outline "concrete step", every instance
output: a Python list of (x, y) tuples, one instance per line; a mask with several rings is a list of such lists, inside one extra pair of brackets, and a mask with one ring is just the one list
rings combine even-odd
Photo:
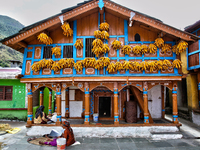
[[(121, 138), (126, 137), (143, 138), (147, 138), (160, 139), (163, 137), (165, 137), (167, 139), (181, 138), (183, 136), (170, 134), (172, 135), (167, 135), (163, 134), (159, 136), (159, 134), (151, 134), (154, 133), (158, 132), (167, 133), (175, 133), (179, 131), (179, 129), (175, 126), (148, 126), (136, 127), (128, 126), (126, 127), (72, 127), (75, 137), (107, 137)], [(45, 134), (49, 134), (53, 128), (59, 132), (62, 130), (62, 127), (56, 127), (50, 126), (52, 127), (38, 126), (33, 126), (27, 130), (27, 135), (30, 136), (41, 136)]]
[(153, 140), (157, 140), (170, 139), (179, 139), (183, 137), (182, 133), (178, 131), (174, 132), (151, 132), (151, 137)]

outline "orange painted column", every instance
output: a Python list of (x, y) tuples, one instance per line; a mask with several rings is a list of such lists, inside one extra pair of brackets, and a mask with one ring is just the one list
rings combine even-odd
[(85, 115), (84, 124), (87, 124), (88, 125), (90, 121), (89, 122), (90, 112), (90, 106), (89, 95), (90, 95), (89, 91), (89, 87), (87, 81), (85, 84)]
[(56, 90), (56, 102), (57, 110), (56, 108), (57, 118), (56, 125), (60, 125), (62, 123), (61, 116), (61, 90), (62, 89), (58, 88)]
[(31, 125), (33, 122), (33, 107), (32, 96), (32, 92), (31, 83), (28, 83), (27, 86), (28, 94), (27, 92), (28, 101), (27, 116), (27, 125)]
[(43, 89), (41, 89), (40, 92), (40, 106), (43, 105)]
[(178, 113), (177, 100), (177, 89), (175, 86), (172, 90), (172, 94), (173, 108), (173, 122), (176, 124), (180, 123), (179, 122), (178, 117)]
[(143, 94), (144, 106), (144, 122), (145, 124), (149, 124), (149, 118), (148, 105), (148, 93), (147, 89), (144, 88), (143, 90)]
[(114, 124), (117, 125), (119, 124), (119, 119), (118, 106), (118, 89), (114, 89)]
[(69, 88), (65, 89), (65, 111), (66, 109), (65, 113), (65, 117), (68, 118), (69, 118), (69, 89), (67, 89)]
[(164, 86), (161, 86), (161, 90), (162, 104), (162, 118), (166, 117), (165, 116), (165, 106), (164, 93)]
[(114, 125), (118, 125), (119, 123), (119, 117), (118, 102), (118, 83), (116, 82), (114, 82), (114, 90), (113, 88), (114, 96)]
[(49, 90), (49, 110), (48, 115), (51, 116), (52, 116), (52, 92), (53, 91)]

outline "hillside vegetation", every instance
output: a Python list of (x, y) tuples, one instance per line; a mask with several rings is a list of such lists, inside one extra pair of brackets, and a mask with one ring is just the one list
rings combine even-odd
[[(16, 33), (24, 27), (23, 25), (16, 20), (11, 18), (7, 16), (4, 16), (0, 15), (0, 40), (1, 40)], [(3, 67), (9, 67), (10, 65), (8, 60), (18, 60), (22, 62), (23, 60), (23, 54), (15, 50), (4, 45), (0, 43), (0, 66)]]

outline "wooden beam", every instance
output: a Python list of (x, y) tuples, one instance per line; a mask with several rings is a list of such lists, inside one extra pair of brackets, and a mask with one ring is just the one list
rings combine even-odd
[[(50, 19), (42, 23), (37, 25), (30, 29), (20, 34), (19, 34), (12, 38), (6, 41), (2, 43), (6, 45), (11, 44), (13, 45), (33, 35), (41, 32), (50, 27), (60, 23), (61, 24), (59, 17), (60, 16), (56, 16), (56, 17)], [(87, 12), (96, 8), (99, 7), (97, 1), (91, 1), (86, 4), (76, 8), (72, 10), (62, 14), (60, 15), (63, 15), (63, 20), (65, 21), (70, 19)]]
[(21, 41), (17, 43), (19, 45), (24, 48), (27, 48), (27, 44), (25, 42)]
[[(160, 30), (167, 33), (175, 36), (187, 41), (194, 41), (200, 39), (196, 36), (191, 34), (175, 28), (165, 24), (162, 22), (158, 20), (150, 18), (150, 17), (135, 12), (136, 14), (133, 18), (133, 20), (143, 23), (152, 27)], [(105, 8), (115, 12), (116, 13), (120, 14), (118, 15), (122, 15), (126, 17), (128, 18), (126, 19), (130, 18), (130, 15), (133, 11), (129, 9), (117, 4), (113, 2), (108, 1), (106, 0), (105, 4)]]
[[(139, 90), (134, 87), (131, 86), (130, 88), (132, 91), (132, 92), (136, 98), (140, 107), (143, 112), (144, 112), (144, 106), (143, 97), (140, 92)], [(153, 123), (153, 120), (149, 111), (148, 109), (149, 117), (149, 122), (152, 123)]]
[(104, 14), (105, 8), (104, 10), (104, 6), (101, 11), (100, 7), (99, 10), (100, 14)]

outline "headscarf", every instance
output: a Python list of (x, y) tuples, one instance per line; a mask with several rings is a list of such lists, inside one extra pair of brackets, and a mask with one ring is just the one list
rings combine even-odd
[(36, 120), (40, 115), (42, 119), (43, 116), (44, 106), (42, 105), (38, 108), (37, 109), (35, 114)]
[(62, 126), (69, 127), (70, 127), (70, 123), (68, 121), (64, 121), (62, 124), (64, 125)]

